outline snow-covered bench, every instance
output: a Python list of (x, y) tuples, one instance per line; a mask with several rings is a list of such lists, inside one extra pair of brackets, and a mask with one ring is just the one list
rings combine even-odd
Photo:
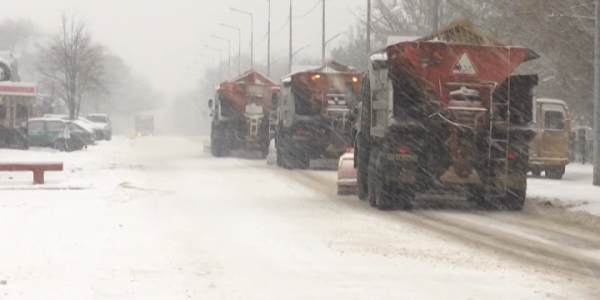
[(16, 162), (12, 163), (4, 162), (0, 162), (0, 171), (33, 171), (33, 184), (44, 184), (44, 171), (63, 171), (63, 162)]

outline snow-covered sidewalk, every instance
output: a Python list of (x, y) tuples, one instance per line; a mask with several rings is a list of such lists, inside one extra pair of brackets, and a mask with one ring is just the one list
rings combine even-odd
[[(122, 151), (131, 149), (132, 140), (124, 137), (117, 137), (111, 142), (100, 142), (99, 144), (80, 151), (68, 152), (60, 152), (56, 150), (47, 148), (32, 148), (28, 151), (0, 149), (0, 162), (64, 162), (64, 171), (45, 171), (45, 185), (32, 185), (32, 173), (28, 171), (20, 172), (0, 172), (0, 190), (68, 190), (99, 189), (103, 187), (113, 187), (131, 177), (131, 169), (136, 170), (136, 161), (129, 151)], [(119, 172), (120, 168), (125, 172)]]
[(582, 165), (578, 163), (567, 166), (565, 175), (562, 180), (558, 180), (548, 179), (543, 177), (539, 178), (530, 177), (528, 181), (528, 194), (530, 198), (539, 198), (536, 200), (551, 201), (554, 205), (558, 205), (579, 211), (585, 211), (600, 216), (600, 187), (592, 186), (592, 179), (593, 169), (592, 165)]

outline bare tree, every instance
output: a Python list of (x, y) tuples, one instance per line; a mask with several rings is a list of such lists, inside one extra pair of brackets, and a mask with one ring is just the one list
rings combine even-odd
[(45, 44), (39, 47), (43, 54), (37, 66), (40, 77), (40, 83), (51, 89), (55, 94), (65, 100), (69, 111), (70, 118), (74, 119), (78, 117), (82, 99), (91, 94), (103, 92), (106, 86), (103, 66), (105, 51), (101, 45), (94, 43), (84, 21), (63, 15), (61, 19), (61, 25), (58, 32)]

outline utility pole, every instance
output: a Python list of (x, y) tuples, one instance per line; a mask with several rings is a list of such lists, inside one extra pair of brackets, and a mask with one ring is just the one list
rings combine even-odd
[[(367, 26), (366, 41), (367, 46), (366, 44), (367, 59), (369, 62), (369, 57), (371, 50), (371, 4), (371, 0), (367, 0), (367, 23), (366, 28)], [(368, 68), (368, 63), (367, 66)]]
[(254, 23), (253, 14), (249, 12), (245, 11), (232, 7), (231, 6), (230, 10), (233, 11), (249, 16), (250, 16), (251, 24), (251, 69), (254, 69)]
[(219, 80), (221, 80), (223, 79), (222, 72), (222, 50), (209, 45), (205, 45), (205, 48), (213, 50), (219, 52)]
[(292, 4), (292, 0), (290, 0), (289, 17), (289, 72), (291, 75), (292, 71), (293, 49), (293, 29), (292, 22), (293, 24), (292, 11), (293, 13)]
[(242, 43), (241, 36), (241, 29), (237, 27), (232, 26), (222, 23), (220, 25), (237, 31), (238, 33), (238, 75), (241, 75), (241, 63), (242, 59), (241, 54), (241, 41)]
[(231, 41), (229, 40), (218, 36), (212, 35), (213, 38), (221, 40), (227, 42), (228, 46), (228, 77), (231, 78)]
[(321, 0), (322, 2), (322, 65), (325, 65), (326, 45), (326, 4), (325, 0)]
[(251, 69), (254, 70), (254, 27), (253, 14), (250, 14), (251, 20)]
[(267, 77), (271, 78), (270, 77), (271, 63), (271, 0), (267, 0), (269, 5), (268, 12), (268, 40), (267, 45), (268, 43), (267, 60)]
[(439, 19), (440, 5), (440, 1), (442, 0), (434, 0), (433, 7), (432, 21), (433, 25), (433, 30), (434, 32), (438, 30), (439, 28)]
[(596, 186), (600, 186), (600, 18), (600, 0), (595, 0), (595, 44), (594, 77), (595, 86), (594, 87), (595, 94), (594, 101), (594, 143), (593, 147), (594, 155), (593, 166), (594, 164), (593, 173), (593, 184)]

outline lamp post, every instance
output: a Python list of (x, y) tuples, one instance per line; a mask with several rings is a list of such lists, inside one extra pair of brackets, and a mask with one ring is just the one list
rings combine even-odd
[(434, 0), (433, 7), (432, 16), (433, 30), (434, 32), (438, 31), (439, 27), (440, 7), (440, 0)]
[(221, 23), (220, 25), (224, 27), (238, 31), (238, 75), (241, 75), (241, 58), (242, 60), (241, 53), (241, 29), (237, 27), (236, 27)]
[(268, 43), (267, 50), (267, 77), (270, 77), (271, 61), (271, 12), (271, 0), (267, 0), (268, 2), (268, 31), (267, 36), (268, 34), (267, 40), (268, 38), (267, 45)]
[(221, 64), (222, 60), (222, 50), (211, 46), (209, 45), (205, 45), (205, 47), (212, 50), (220, 52), (219, 53), (219, 77), (221, 81), (223, 79), (222, 72), (222, 68)]
[[(298, 53), (306, 48), (310, 47), (311, 45), (312, 44), (308, 44), (306, 45), (301, 47), (297, 50), (290, 54), (292, 58)], [(276, 58), (277, 59), (273, 60), (273, 63), (277, 62), (287, 57), (283, 56), (280, 56), (282, 57)], [(289, 57), (288, 58), (289, 60)]]
[(593, 130), (594, 134), (593, 155), (593, 185), (600, 186), (600, 18), (600, 0), (595, 0), (595, 15), (596, 19), (595, 24), (595, 45), (594, 68), (594, 97)]
[(292, 11), (293, 13), (292, 4), (292, 0), (290, 0), (289, 5), (289, 70), (290, 74), (292, 72), (292, 68), (293, 52), (293, 22)]
[[(367, 0), (367, 23), (366, 28), (367, 26), (366, 41), (367, 39), (366, 44), (367, 59), (369, 62), (369, 57), (371, 50), (371, 4), (371, 0)], [(368, 63), (367, 66), (368, 68)]]
[(212, 62), (213, 67), (215, 66), (215, 62), (214, 58), (203, 54), (199, 54), (199, 56), (206, 58), (211, 60)]
[[(332, 41), (340, 36), (346, 32), (346, 31), (338, 33), (334, 36), (323, 42), (323, 49), (326, 49), (326, 46)], [(323, 65), (325, 64), (325, 60), (326, 54), (325, 56), (325, 51), (323, 51), (323, 56), (324, 54), (322, 61)]]
[(322, 65), (326, 64), (325, 63), (326, 43), (326, 2), (325, 0), (321, 0), (322, 4)]
[(228, 64), (228, 77), (231, 77), (231, 41), (228, 39), (227, 39), (213, 35), (212, 36), (212, 37), (219, 40), (226, 41), (228, 44), (229, 55)]
[(254, 29), (253, 14), (248, 12), (231, 7), (230, 10), (233, 11), (250, 16), (251, 20), (251, 69), (254, 69)]

